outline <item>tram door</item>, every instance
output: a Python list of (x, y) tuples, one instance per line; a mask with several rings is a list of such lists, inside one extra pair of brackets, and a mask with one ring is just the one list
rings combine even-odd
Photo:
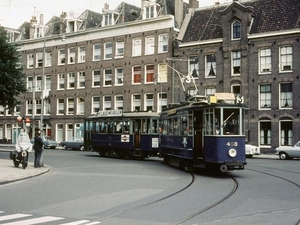
[(202, 137), (203, 119), (203, 115), (202, 111), (194, 111), (194, 125), (193, 123), (194, 129), (194, 158), (201, 157), (203, 157), (204, 153), (203, 150), (203, 146), (202, 142), (203, 138)]
[(137, 120), (133, 120), (134, 136), (134, 148), (136, 149), (140, 149), (141, 146), (140, 143), (141, 125), (141, 120), (139, 119), (135, 119)]

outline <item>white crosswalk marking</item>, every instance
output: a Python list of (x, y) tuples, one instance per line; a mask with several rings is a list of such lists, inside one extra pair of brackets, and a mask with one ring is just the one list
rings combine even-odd
[(69, 223), (64, 223), (59, 225), (78, 225), (82, 224), (87, 225), (92, 225), (102, 223), (100, 222), (94, 222), (86, 224), (88, 222), (90, 222), (90, 220), (82, 220), (73, 222)]
[(26, 225), (41, 224), (41, 223), (54, 221), (64, 219), (64, 218), (59, 217), (45, 216), (43, 217), (42, 217), (31, 219), (25, 220), (14, 222), (13, 222), (2, 224), (0, 225)]
[(26, 217), (31, 216), (33, 215), (27, 214), (10, 214), (12, 215), (0, 216), (0, 221), (3, 221), (12, 219), (16, 219)]

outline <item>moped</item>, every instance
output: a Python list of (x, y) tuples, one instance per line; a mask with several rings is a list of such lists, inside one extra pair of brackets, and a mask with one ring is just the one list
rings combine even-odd
[(16, 146), (15, 145), (16, 149), (15, 151), (10, 153), (10, 157), (13, 161), (15, 167), (19, 167), (20, 163), (21, 164), (23, 169), (24, 169), (27, 167), (28, 163), (29, 152), (33, 151), (32, 150), (32, 145), (30, 141), (29, 135), (25, 132), (20, 132), (19, 137), (18, 135)]

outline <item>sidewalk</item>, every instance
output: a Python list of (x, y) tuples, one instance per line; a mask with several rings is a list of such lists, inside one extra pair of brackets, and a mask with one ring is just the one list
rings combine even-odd
[(31, 152), (29, 156), (29, 160), (28, 165), (24, 170), (20, 164), (18, 168), (14, 166), (13, 162), (10, 158), (10, 153), (11, 149), (3, 148), (0, 144), (0, 154), (5, 155), (7, 155), (7, 159), (0, 159), (0, 185), (9, 183), (22, 180), (25, 179), (30, 178), (44, 174), (50, 171), (52, 169), (48, 166), (44, 164), (44, 167), (38, 168), (34, 168), (33, 162), (29, 162), (34, 159), (34, 154)]

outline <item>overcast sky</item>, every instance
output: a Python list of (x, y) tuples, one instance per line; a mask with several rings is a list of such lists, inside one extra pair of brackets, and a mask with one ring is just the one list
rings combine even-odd
[[(102, 12), (103, 7), (105, 2), (109, 3), (110, 9), (114, 9), (123, 1), (128, 3), (134, 5), (141, 7), (141, 0), (0, 0), (0, 24), (6, 27), (19, 28), (23, 22), (27, 21), (29, 22), (31, 18), (35, 13), (38, 19), (40, 14), (44, 14), (44, 23), (48, 22), (52, 16), (60, 16), (61, 12), (74, 12), (74, 14), (78, 16), (87, 9), (92, 10), (96, 12)], [(222, 3), (228, 2), (232, 0), (199, 0), (199, 7), (203, 7), (207, 6), (214, 5), (215, 1)], [(188, 2), (188, 0), (183, 1)]]

